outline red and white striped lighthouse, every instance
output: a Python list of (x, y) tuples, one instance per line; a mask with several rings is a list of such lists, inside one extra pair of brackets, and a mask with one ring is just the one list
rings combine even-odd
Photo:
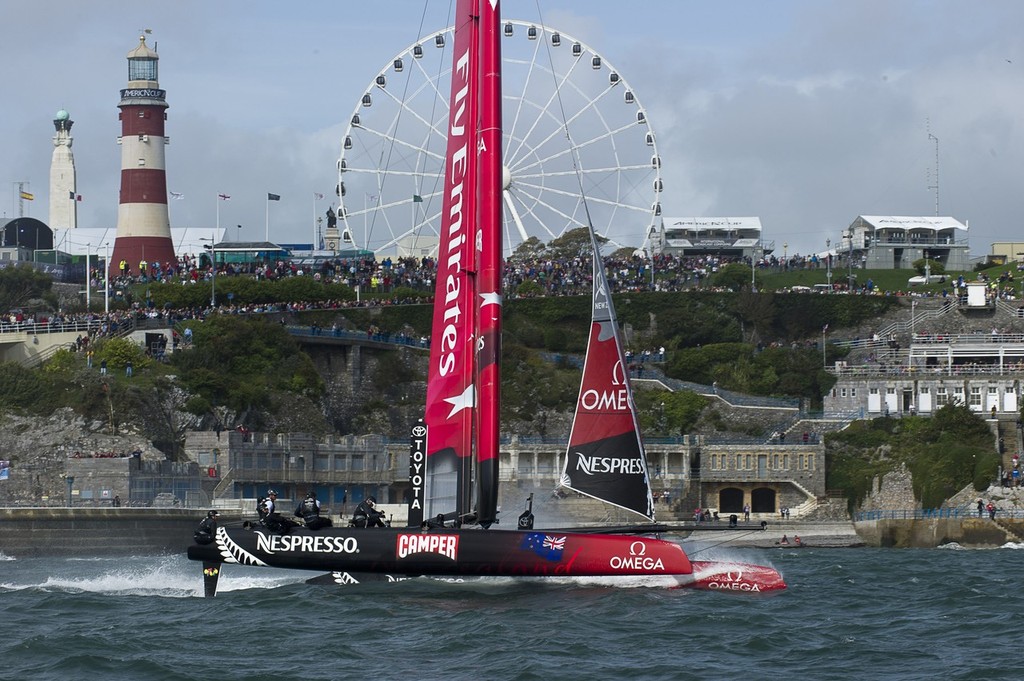
[(116, 276), (124, 268), (137, 276), (143, 263), (175, 264), (176, 260), (169, 222), (165, 165), (165, 146), (168, 142), (165, 132), (166, 108), (165, 91), (158, 88), (158, 54), (146, 45), (146, 37), (142, 35), (138, 46), (128, 54), (128, 86), (121, 91), (120, 109), (121, 135), (118, 142), (121, 146), (121, 182), (116, 237), (113, 253), (108, 265), (111, 276)]

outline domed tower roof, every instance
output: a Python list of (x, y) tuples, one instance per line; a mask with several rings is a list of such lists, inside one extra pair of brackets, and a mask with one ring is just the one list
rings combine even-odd
[(139, 45), (133, 50), (128, 53), (127, 58), (130, 59), (159, 59), (158, 53), (149, 48), (146, 43), (146, 39), (145, 35), (139, 36)]
[(66, 110), (62, 109), (57, 112), (55, 116), (55, 120), (60, 121), (67, 121), (70, 117), (69, 113)]
[(158, 80), (158, 63), (159, 57), (156, 51), (150, 49), (146, 44), (146, 35), (142, 34), (139, 39), (139, 45), (127, 55), (129, 82), (145, 81), (152, 84), (145, 87), (155, 87)]

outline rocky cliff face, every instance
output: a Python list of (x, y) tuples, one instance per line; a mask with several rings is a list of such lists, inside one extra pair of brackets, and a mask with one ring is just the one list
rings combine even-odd
[(67, 495), (63, 477), (67, 459), (76, 456), (130, 455), (139, 450), (143, 459), (164, 460), (164, 454), (154, 447), (149, 439), (141, 433), (113, 435), (104, 432), (106, 424), (97, 421), (89, 422), (67, 407), (56, 411), (48, 417), (32, 417), (12, 415), (0, 415), (0, 456), (11, 461), (10, 478), (0, 483), (0, 505), (41, 505), (48, 499), (60, 505)]

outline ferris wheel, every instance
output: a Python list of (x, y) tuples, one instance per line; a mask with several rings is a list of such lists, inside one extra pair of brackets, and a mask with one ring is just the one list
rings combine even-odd
[[(506, 256), (530, 236), (546, 243), (572, 229), (586, 226), (588, 213), (596, 232), (618, 246), (641, 247), (661, 214), (660, 195), (663, 188), (655, 135), (637, 96), (619, 72), (592, 48), (563, 32), (534, 23), (513, 20), (504, 22), (502, 44), (504, 202), (503, 239)], [(338, 168), (339, 221), (343, 230), (341, 247), (363, 248), (380, 254), (425, 255), (436, 253), (442, 206), (453, 32), (450, 27), (400, 51), (371, 81), (352, 114), (343, 139)]]

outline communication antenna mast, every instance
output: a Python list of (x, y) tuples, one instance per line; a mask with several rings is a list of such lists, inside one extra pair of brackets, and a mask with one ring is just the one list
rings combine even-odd
[(935, 162), (934, 185), (930, 185), (927, 189), (933, 189), (935, 193), (935, 216), (939, 217), (939, 139), (930, 132), (930, 120), (926, 120), (926, 128), (928, 131), (928, 140), (934, 140), (935, 146)]

